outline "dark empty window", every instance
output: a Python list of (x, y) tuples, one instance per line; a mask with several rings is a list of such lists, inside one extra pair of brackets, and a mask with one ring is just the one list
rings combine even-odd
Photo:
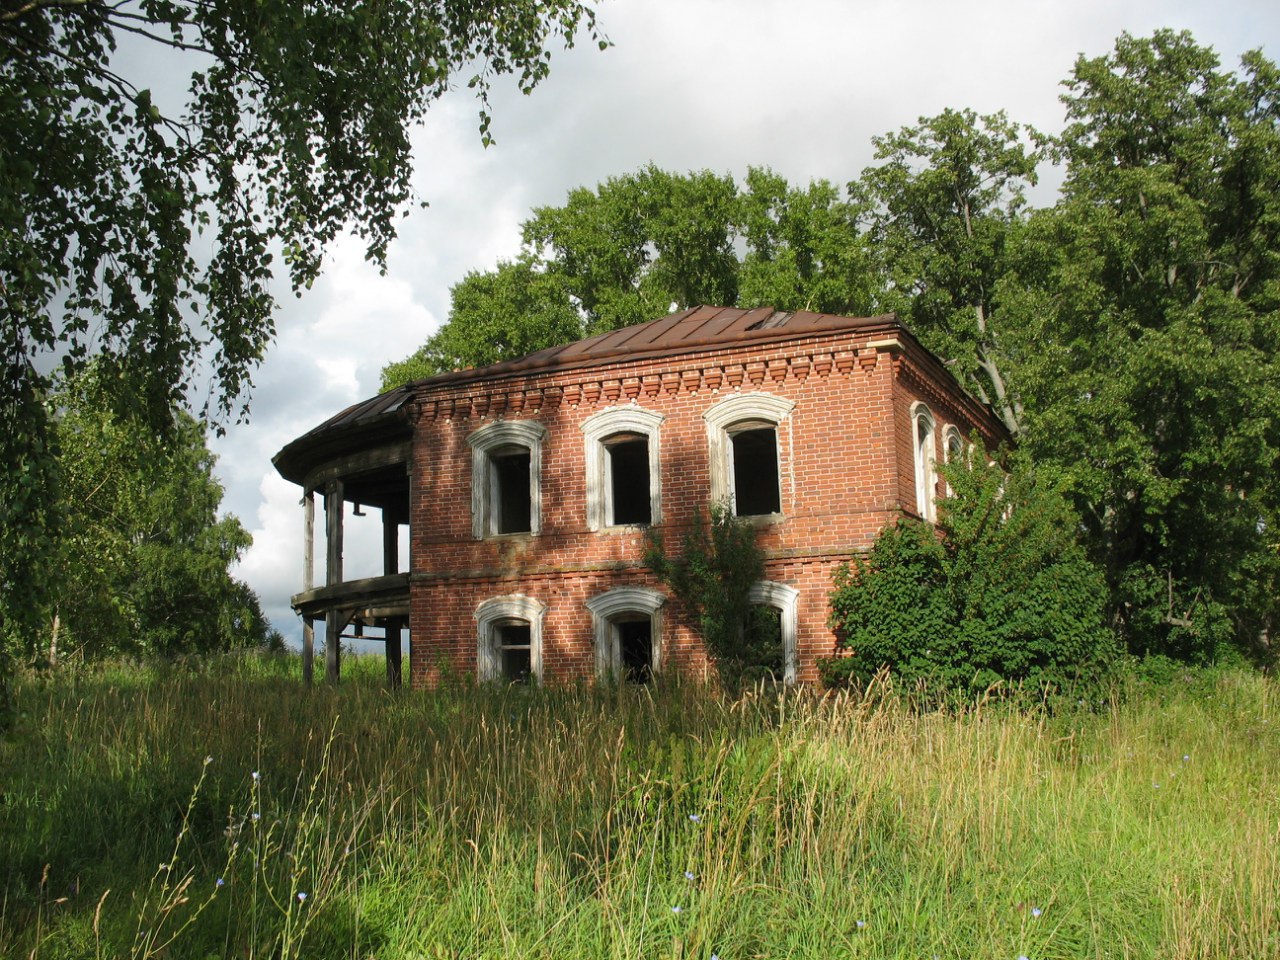
[(652, 678), (653, 658), (651, 620), (647, 619), (618, 622), (615, 627), (619, 645), (619, 660), (623, 676), (628, 683), (646, 684)]
[(750, 608), (744, 630), (745, 678), (749, 680), (783, 680), (785, 668), (784, 645), (780, 610), (774, 606), (757, 605)]
[(495, 625), (495, 642), (500, 660), (502, 677), (507, 681), (524, 683), (529, 681), (532, 672), (531, 631), (530, 624), (523, 622), (508, 622)]
[(652, 517), (650, 482), (649, 445), (647, 438), (633, 434), (619, 434), (604, 441), (608, 463), (610, 504), (608, 522), (615, 525), (632, 524), (650, 524)]
[(531, 456), (528, 449), (521, 447), (507, 447), (494, 452), (490, 457), (492, 486), (491, 501), (493, 512), (493, 532), (499, 534), (530, 532), (532, 528), (532, 517), (530, 491)]
[(736, 514), (740, 516), (765, 515), (780, 512), (780, 489), (776, 427), (770, 426), (751, 426), (731, 431), (734, 501)]

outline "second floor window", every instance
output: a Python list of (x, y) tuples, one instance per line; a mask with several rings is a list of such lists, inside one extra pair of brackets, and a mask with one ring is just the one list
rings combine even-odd
[(467, 439), (473, 454), (472, 477), (472, 532), (476, 539), (509, 534), (538, 534), (541, 526), (541, 473), (542, 449), (546, 428), (534, 421), (495, 421), (473, 432)]

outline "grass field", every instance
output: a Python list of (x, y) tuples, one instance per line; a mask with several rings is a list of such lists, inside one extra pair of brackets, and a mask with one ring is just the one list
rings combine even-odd
[(992, 702), (962, 710), (921, 710), (889, 690), (862, 697), (759, 693), (730, 702), (693, 685), (607, 690), (454, 689), (432, 694), (382, 691), (373, 666), (335, 690), (306, 690), (281, 664), (249, 658), (161, 670), (115, 668), (21, 681), (18, 728), (0, 744), (0, 957), (343, 958), (545, 957), (836, 958), (1280, 958), (1280, 704), (1275, 683), (1247, 673), (1188, 674), (1156, 688), (1133, 683), (1106, 702), (1023, 711)]

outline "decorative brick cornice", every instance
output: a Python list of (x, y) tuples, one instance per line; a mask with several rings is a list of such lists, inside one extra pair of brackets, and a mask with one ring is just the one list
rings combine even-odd
[[(874, 374), (884, 353), (893, 354), (895, 365), (901, 362), (901, 344), (896, 340), (860, 344), (819, 344), (791, 355), (749, 355), (708, 364), (706, 358), (657, 370), (645, 361), (630, 369), (620, 364), (611, 371), (592, 370), (573, 380), (571, 371), (559, 371), (553, 376), (557, 382), (539, 386), (536, 377), (522, 382), (495, 381), (489, 390), (483, 382), (467, 384), (467, 392), (435, 395), (428, 391), (415, 402), (415, 419), (488, 419), (506, 416), (523, 417), (556, 410), (561, 404), (589, 409), (626, 401), (701, 393), (712, 394), (778, 388), (790, 380), (802, 384), (810, 378), (844, 377)], [(930, 381), (912, 366), (910, 375), (932, 389)]]

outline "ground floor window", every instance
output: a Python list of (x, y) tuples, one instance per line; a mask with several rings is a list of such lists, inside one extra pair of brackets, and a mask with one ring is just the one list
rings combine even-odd
[(753, 606), (752, 614), (748, 619), (747, 629), (752, 632), (751, 641), (758, 645), (768, 663), (777, 663), (777, 671), (773, 675), (787, 683), (795, 683), (798, 675), (798, 590), (785, 584), (769, 581), (759, 581), (752, 586), (748, 594), (748, 600)]
[(623, 619), (615, 622), (613, 628), (619, 664), (618, 676), (629, 683), (640, 684), (648, 683), (653, 678), (653, 638), (652, 621), (648, 615), (641, 619)]
[(532, 661), (531, 628), (527, 621), (503, 621), (495, 625), (493, 638), (500, 663), (501, 678), (509, 682), (527, 683), (532, 677)]
[(596, 651), (597, 675), (602, 679), (614, 679), (631, 683), (647, 683), (657, 674), (661, 665), (661, 610), (666, 596), (654, 590), (635, 587), (621, 587), (599, 594), (586, 602), (592, 614)]
[(540, 678), (542, 673), (542, 624), (546, 608), (539, 600), (516, 594), (492, 598), (481, 603), (476, 609), (477, 633), (477, 678), (482, 681), (495, 681), (527, 683)]

